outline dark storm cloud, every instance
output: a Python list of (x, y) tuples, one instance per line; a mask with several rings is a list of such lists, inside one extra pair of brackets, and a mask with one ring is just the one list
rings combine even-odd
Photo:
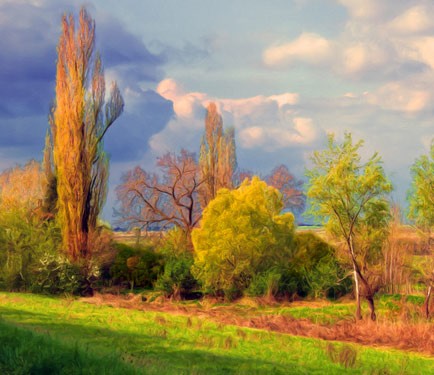
[(121, 162), (137, 160), (148, 150), (148, 139), (150, 135), (157, 133), (163, 129), (170, 119), (174, 116), (173, 107), (173, 103), (163, 98), (152, 90), (140, 92), (137, 104), (137, 109), (130, 112), (127, 110), (116, 122), (106, 135), (105, 142), (105, 147), (113, 162)]
[[(0, 151), (13, 149), (15, 153), (27, 158), (39, 158), (43, 145), (49, 110), (54, 97), (55, 80), (56, 46), (60, 34), (62, 14), (72, 12), (77, 15), (79, 9), (75, 1), (41, 1), (36, 5), (22, 1), (8, 1), (0, 3)], [(125, 112), (107, 135), (107, 144), (113, 160), (127, 160), (141, 154), (146, 147), (148, 138), (155, 132), (159, 131), (172, 114), (171, 104), (153, 91), (141, 91), (139, 83), (157, 82), (165, 75), (161, 68), (164, 62), (164, 58), (151, 53), (140, 39), (130, 33), (117, 20), (99, 13), (93, 8), (89, 8), (91, 16), (95, 18), (97, 38), (97, 48), (100, 52), (106, 70), (115, 76), (125, 98)], [(127, 89), (132, 89), (136, 92), (135, 105), (131, 106), (125, 93)]]
[(42, 9), (36, 6), (20, 3), (5, 3), (0, 5), (0, 36), (0, 83), (0, 101), (2, 105), (0, 109), (0, 117), (28, 116), (47, 112), (50, 98), (53, 89), (55, 73), (55, 46), (57, 34), (51, 18), (59, 20), (59, 16), (55, 16), (56, 12), (52, 9)]
[(150, 82), (159, 82), (164, 76), (161, 66), (165, 61), (164, 56), (152, 54), (138, 37), (128, 32), (120, 22), (112, 17), (102, 14), (98, 19), (98, 23), (96, 27), (97, 41), (97, 47), (101, 54), (105, 67), (115, 69), (117, 74), (126, 85), (133, 86), (139, 82), (147, 81)]

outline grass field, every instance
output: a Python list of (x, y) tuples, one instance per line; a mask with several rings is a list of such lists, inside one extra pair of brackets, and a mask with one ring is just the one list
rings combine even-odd
[[(160, 311), (128, 309), (100, 304), (90, 304), (70, 298), (55, 298), (24, 294), (0, 293), (0, 374), (55, 374), (59, 373), (72, 374), (229, 374), (339, 374), (344, 373), (367, 374), (425, 374), (434, 373), (434, 357), (396, 350), (376, 348), (347, 343), (294, 336), (268, 330), (255, 329), (220, 323), (198, 313), (194, 315)], [(303, 311), (303, 316), (309, 315), (309, 311)], [(283, 310), (283, 314), (291, 312)]]

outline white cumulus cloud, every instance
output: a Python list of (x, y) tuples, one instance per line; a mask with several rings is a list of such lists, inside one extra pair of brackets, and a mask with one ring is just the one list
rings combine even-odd
[(265, 50), (263, 57), (265, 64), (271, 66), (280, 66), (300, 62), (306, 63), (312, 65), (321, 65), (329, 62), (333, 53), (333, 46), (331, 42), (325, 38), (315, 33), (304, 33), (291, 42), (272, 46)]

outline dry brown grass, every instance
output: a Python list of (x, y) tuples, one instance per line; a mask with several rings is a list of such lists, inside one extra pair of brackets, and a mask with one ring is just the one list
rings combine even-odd
[[(402, 309), (402, 315), (396, 315), (391, 319), (384, 317), (375, 322), (368, 320), (358, 321), (352, 320), (342, 320), (332, 324), (318, 324), (306, 319), (298, 319), (285, 315), (266, 315), (259, 313), (256, 307), (244, 305), (242, 309), (236, 306), (215, 306), (208, 302), (201, 306), (193, 305), (183, 305), (167, 301), (163, 303), (150, 303), (141, 301), (141, 296), (130, 295), (126, 296), (121, 296), (106, 294), (97, 294), (93, 297), (80, 299), (86, 302), (99, 305), (103, 304), (117, 307), (147, 311), (165, 312), (173, 314), (187, 316), (186, 326), (190, 328), (193, 324), (191, 317), (196, 317), (195, 324), (199, 330), (203, 319), (208, 319), (222, 325), (232, 325), (266, 330), (301, 336), (317, 338), (329, 341), (338, 341), (355, 343), (377, 347), (386, 347), (412, 351), (434, 355), (434, 328), (432, 323), (426, 322), (412, 322), (407, 318), (406, 309)], [(156, 316), (156, 322), (163, 327), (166, 321), (164, 317)], [(327, 306), (330, 302), (312, 302), (316, 307)], [(242, 337), (241, 330), (238, 330), (238, 336)], [(225, 343), (224, 347), (230, 346), (230, 343)], [(297, 305), (302, 305), (301, 301)]]

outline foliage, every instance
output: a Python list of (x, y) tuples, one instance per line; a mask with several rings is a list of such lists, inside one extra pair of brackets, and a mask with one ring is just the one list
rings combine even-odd
[(39, 164), (33, 160), (22, 167), (18, 166), (4, 172), (0, 176), (0, 284), (3, 288), (15, 290), (29, 289), (35, 281), (39, 258), (47, 252), (55, 253), (58, 249), (60, 239), (58, 226), (53, 222), (45, 222), (41, 206), (46, 180)]
[(155, 285), (155, 289), (163, 291), (166, 296), (178, 299), (190, 292), (197, 287), (197, 282), (191, 273), (191, 268), (193, 264), (193, 258), (190, 241), (180, 229), (176, 227), (168, 231), (164, 239), (164, 245), (158, 250), (164, 258), (164, 271), (159, 275)]
[(97, 218), (105, 199), (108, 174), (108, 159), (103, 149), (103, 138), (108, 129), (122, 113), (124, 104), (119, 89), (113, 83), (107, 103), (106, 98), (104, 73), (101, 60), (98, 55), (94, 57), (95, 32), (95, 24), (83, 7), (79, 16), (78, 30), (76, 30), (73, 15), (62, 17), (62, 30), (57, 49), (58, 55), (56, 81), (56, 96), (50, 120), (53, 151), (54, 172), (57, 185), (57, 195), (58, 219), (61, 223), (63, 247), (71, 261), (76, 262), (89, 257), (91, 250), (88, 243), (88, 236), (96, 227)]
[(233, 189), (233, 179), (237, 164), (234, 128), (230, 128), (223, 132), (223, 123), (221, 115), (218, 112), (215, 103), (211, 102), (208, 106), (205, 121), (205, 132), (201, 142), (199, 163), (202, 179), (205, 181), (200, 190), (200, 197), (202, 208), (205, 208), (211, 200), (215, 198), (217, 191), (221, 188)]
[(411, 170), (413, 178), (411, 189), (408, 196), (409, 204), (409, 218), (415, 221), (417, 225), (425, 229), (429, 229), (434, 227), (434, 138), (431, 142), (431, 146), (429, 154), (420, 156), (415, 162), (412, 167)]
[(428, 155), (423, 155), (415, 161), (411, 169), (413, 179), (409, 197), (409, 218), (413, 220), (426, 236), (426, 244), (427, 252), (430, 257), (429, 261), (424, 267), (419, 269), (424, 281), (427, 285), (427, 289), (424, 307), (426, 316), (429, 317), (430, 313), (430, 300), (432, 291), (434, 287), (434, 241), (431, 234), (434, 228), (434, 138), (431, 142), (430, 151)]
[(135, 287), (145, 287), (150, 288), (156, 280), (158, 275), (161, 271), (162, 265), (162, 260), (160, 255), (156, 254), (153, 248), (149, 247), (132, 247), (126, 244), (116, 243), (115, 246), (115, 250), (117, 253), (113, 263), (110, 268), (110, 273), (112, 280), (115, 284), (121, 284), (126, 282), (130, 285), (131, 291)]
[(317, 218), (321, 219), (327, 230), (338, 238), (344, 241), (354, 271), (355, 289), (358, 302), (357, 318), (361, 318), (359, 298), (359, 292), (368, 299), (371, 309), (371, 318), (375, 321), (375, 315), (373, 297), (378, 287), (369, 283), (366, 271), (369, 260), (376, 257), (374, 252), (382, 247), (378, 245), (386, 238), (387, 233), (386, 228), (389, 215), (388, 203), (385, 195), (392, 190), (392, 186), (385, 176), (380, 157), (376, 153), (363, 164), (358, 152), (364, 142), (353, 143), (351, 134), (346, 133), (342, 144), (336, 143), (333, 135), (329, 135), (328, 146), (326, 150), (315, 152), (312, 158), (313, 166), (307, 173), (309, 180), (307, 195), (311, 205), (309, 213)]
[[(49, 253), (45, 253), (38, 259), (38, 263), (35, 268), (36, 274), (36, 279), (31, 288), (32, 292), (48, 294), (59, 294), (68, 293), (76, 295), (86, 294), (85, 289), (86, 281), (80, 266), (76, 263), (72, 263), (62, 255)], [(99, 272), (95, 272), (97, 277)]]
[(294, 216), (289, 213), (279, 215), (283, 205), (280, 193), (274, 188), (269, 186), (255, 176), (251, 181), (246, 181), (236, 190), (221, 189), (215, 198), (204, 211), (200, 227), (193, 230), (192, 237), (194, 248), (194, 259), (193, 275), (203, 283), (204, 288), (215, 292), (224, 291), (232, 294), (234, 290), (242, 291), (248, 287), (255, 274), (267, 271), (273, 267), (286, 263), (291, 256), (294, 230)]
[(19, 211), (16, 210), (11, 212), (1, 212), (0, 217), (1, 226), (0, 229), (0, 245), (3, 250), (0, 254), (0, 284), (4, 288), (11, 290), (27, 290), (37, 283), (39, 261), (45, 254), (57, 252), (60, 244), (60, 239), (59, 230), (55, 223), (41, 223), (29, 218)]
[(122, 178), (122, 183), (116, 190), (119, 203), (120, 201), (119, 222), (125, 224), (129, 227), (136, 226), (146, 227), (153, 224), (164, 228), (175, 225), (180, 228), (188, 235), (200, 219), (200, 208), (198, 196), (198, 190), (201, 184), (198, 168), (194, 154), (182, 149), (179, 155), (169, 153), (158, 159), (157, 164), (161, 172), (160, 176), (154, 173), (149, 173), (139, 167), (127, 172)]
[(296, 292), (301, 296), (306, 295), (310, 295), (314, 297), (337, 297), (346, 293), (349, 288), (345, 272), (338, 263), (335, 253), (335, 249), (312, 232), (306, 232), (304, 233), (297, 233), (295, 237), (295, 251), (291, 265), (291, 274), (297, 286)]

